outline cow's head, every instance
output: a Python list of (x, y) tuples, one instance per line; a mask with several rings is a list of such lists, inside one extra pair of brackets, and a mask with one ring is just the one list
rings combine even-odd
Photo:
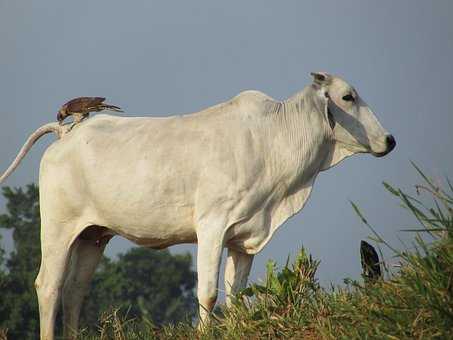
[(321, 72), (311, 73), (314, 78), (313, 86), (319, 91), (318, 93), (326, 98), (326, 104), (325, 113), (332, 129), (333, 137), (338, 145), (349, 154), (362, 153), (370, 153), (377, 157), (384, 156), (394, 149), (396, 143), (394, 137), (383, 128), (369, 107), (361, 98), (355, 89), (350, 85), (340, 78)]

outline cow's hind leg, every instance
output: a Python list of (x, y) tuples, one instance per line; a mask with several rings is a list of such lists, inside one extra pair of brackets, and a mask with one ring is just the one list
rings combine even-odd
[(197, 232), (198, 243), (197, 258), (198, 285), (197, 292), (199, 303), (199, 323), (198, 328), (201, 329), (208, 323), (210, 314), (216, 302), (218, 291), (218, 283), (219, 269), (224, 241), (224, 226), (215, 224), (202, 224)]
[(97, 236), (99, 228), (94, 226), (86, 229), (75, 241), (73, 245), (70, 258), (68, 275), (64, 283), (62, 296), (63, 308), (64, 338), (77, 338), (80, 312), (84, 298), (89, 291), (90, 283), (96, 268), (101, 258), (106, 245), (110, 237), (105, 237)]
[(58, 226), (44, 225), (41, 229), (41, 250), (42, 256), (40, 269), (35, 282), (39, 306), (40, 322), (40, 330), (41, 340), (54, 340), (54, 326), (63, 284), (69, 258), (71, 243), (71, 236), (65, 233), (65, 228), (67, 225)]
[(227, 306), (231, 305), (233, 294), (234, 296), (237, 292), (246, 287), (247, 281), (249, 275), (253, 260), (254, 256), (236, 251), (228, 248), (228, 254), (225, 267), (225, 282), (226, 302)]

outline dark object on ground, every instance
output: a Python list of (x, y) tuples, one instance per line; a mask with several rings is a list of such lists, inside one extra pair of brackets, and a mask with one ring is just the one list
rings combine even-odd
[(376, 251), (373, 246), (366, 242), (367, 241), (362, 240), (360, 246), (361, 262), (363, 274), (364, 278), (370, 281), (375, 281), (381, 277), (381, 270), (379, 257)]

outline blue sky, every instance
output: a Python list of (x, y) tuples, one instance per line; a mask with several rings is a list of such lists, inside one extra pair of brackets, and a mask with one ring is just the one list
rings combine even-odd
[[(282, 264), (303, 245), (322, 261), (318, 275), (323, 284), (341, 282), (344, 277), (358, 277), (360, 273), (359, 242), (370, 234), (351, 210), (349, 199), (357, 202), (368, 218), (388, 241), (398, 245), (398, 237), (409, 240), (411, 236), (397, 231), (415, 224), (380, 184), (384, 180), (408, 190), (419, 180), (408, 160), (413, 160), (437, 180), (452, 173), (453, 79), (453, 3), (449, 1), (264, 1), (114, 1), (110, 0), (69, 2), (63, 1), (0, 0), (0, 172), (7, 167), (29, 134), (38, 126), (53, 120), (59, 105), (72, 97), (86, 95), (104, 96), (127, 111), (125, 115), (157, 116), (193, 112), (228, 99), (245, 89), (258, 89), (277, 99), (285, 99), (311, 82), (309, 72), (323, 70), (341, 76), (354, 86), (375, 112), (382, 124), (397, 139), (397, 148), (387, 157), (377, 159), (368, 155), (356, 156), (319, 176), (311, 198), (303, 211), (286, 223), (257, 257), (251, 275), (252, 281), (264, 276), (264, 262), (271, 258)], [(20, 186), (37, 181), (39, 161), (43, 151), (52, 141), (54, 137), (44, 137), (4, 185)], [(113, 255), (128, 248), (132, 244), (118, 238), (111, 241), (106, 254)], [(185, 245), (171, 248), (175, 252), (196, 250), (194, 246)], [(9, 250), (12, 243), (7, 233), (2, 242)], [(5, 211), (3, 197), (0, 201), (0, 213)]]

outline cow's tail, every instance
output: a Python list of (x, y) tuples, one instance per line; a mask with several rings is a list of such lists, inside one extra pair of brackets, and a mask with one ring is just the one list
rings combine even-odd
[(63, 131), (63, 127), (58, 124), (59, 123), (53, 122), (55, 123), (49, 123), (38, 128), (36, 131), (31, 134), (19, 152), (14, 160), (5, 172), (1, 175), (0, 179), (0, 183), (2, 183), (17, 167), (28, 152), (36, 141), (41, 137), (46, 134), (53, 132), (57, 134), (58, 138), (61, 138)]

